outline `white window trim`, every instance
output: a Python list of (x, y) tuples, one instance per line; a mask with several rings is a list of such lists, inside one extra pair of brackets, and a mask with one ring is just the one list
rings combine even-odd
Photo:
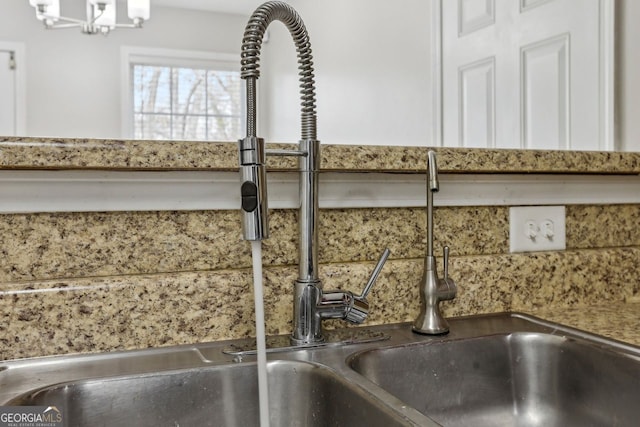
[(239, 54), (218, 53), (203, 51), (183, 50), (129, 46), (121, 46), (121, 53), (121, 138), (126, 139), (133, 139), (134, 135), (133, 112), (133, 101), (131, 89), (132, 78), (131, 73), (131, 63), (143, 63), (151, 65), (176, 66), (191, 66), (195, 67), (203, 66), (209, 69), (213, 63), (217, 69), (239, 70), (240, 58)]
[(15, 51), (16, 73), (16, 98), (15, 111), (16, 115), (15, 130), (16, 136), (26, 136), (26, 121), (27, 117), (26, 110), (26, 102), (27, 98), (26, 89), (26, 48), (24, 43), (0, 41), (0, 50)]

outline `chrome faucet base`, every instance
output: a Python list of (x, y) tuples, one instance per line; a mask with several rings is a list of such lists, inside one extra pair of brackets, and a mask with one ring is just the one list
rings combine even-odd
[(294, 345), (302, 346), (320, 344), (326, 341), (322, 325), (323, 319), (340, 319), (355, 324), (362, 324), (369, 315), (369, 305), (367, 297), (377, 279), (378, 276), (390, 254), (389, 249), (385, 249), (373, 270), (371, 275), (361, 295), (356, 295), (349, 291), (323, 291), (320, 280), (308, 281), (296, 280), (294, 290), (294, 305), (293, 328), (290, 342)]
[(290, 338), (291, 344), (300, 346), (309, 344), (320, 343), (324, 341), (320, 316), (317, 308), (322, 297), (321, 281), (307, 282), (303, 282), (297, 279), (294, 284), (293, 319), (293, 330)]
[[(307, 348), (315, 348), (359, 344), (389, 340), (390, 335), (384, 332), (365, 328), (345, 328), (347, 329), (327, 330), (325, 333), (325, 338), (322, 342), (294, 344), (290, 341), (291, 337), (287, 335), (268, 336), (266, 339), (267, 343), (267, 353), (289, 352)], [(224, 348), (222, 352), (227, 355), (236, 356), (238, 363), (246, 356), (253, 356), (257, 354), (256, 345), (256, 341), (253, 337), (241, 340), (237, 340), (232, 344)]]

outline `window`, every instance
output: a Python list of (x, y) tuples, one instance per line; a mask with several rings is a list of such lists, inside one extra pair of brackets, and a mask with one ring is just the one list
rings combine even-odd
[(239, 68), (239, 56), (221, 60), (220, 55), (162, 50), (162, 55), (158, 55), (156, 50), (147, 50), (142, 53), (128, 52), (127, 59), (128, 68), (127, 73), (128, 99), (130, 104), (126, 110), (128, 116), (128, 134), (135, 139), (228, 141), (238, 139), (242, 132), (242, 121), (243, 113), (242, 90)]

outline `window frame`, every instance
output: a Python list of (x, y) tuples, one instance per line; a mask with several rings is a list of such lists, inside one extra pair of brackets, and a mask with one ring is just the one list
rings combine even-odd
[[(234, 54), (200, 51), (128, 46), (122, 46), (121, 52), (121, 134), (123, 139), (134, 139), (134, 103), (132, 86), (133, 82), (132, 65), (138, 64), (174, 67), (203, 68), (209, 69), (231, 71), (239, 71), (240, 55)], [(246, 103), (245, 98), (245, 86), (241, 85), (241, 116), (245, 116)], [(245, 132), (246, 123), (241, 120), (241, 135)]]
[(25, 43), (19, 42), (0, 41), (0, 50), (14, 52), (15, 68), (15, 135), (11, 136), (26, 136), (27, 132), (27, 93), (26, 89), (27, 85), (26, 80), (27, 79), (26, 72), (27, 68), (26, 57), (26, 48)]

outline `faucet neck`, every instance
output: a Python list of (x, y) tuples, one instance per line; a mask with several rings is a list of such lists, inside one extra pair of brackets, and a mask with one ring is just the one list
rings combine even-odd
[(311, 48), (308, 33), (301, 18), (293, 8), (284, 2), (270, 1), (260, 6), (251, 16), (245, 30), (241, 51), (241, 77), (246, 82), (246, 138), (239, 140), (240, 165), (242, 182), (241, 186), (243, 233), (246, 240), (261, 240), (268, 237), (268, 216), (266, 168), (264, 158), (265, 152), (263, 139), (257, 136), (257, 80), (260, 74), (259, 66), (260, 52), (264, 35), (269, 24), (275, 20), (283, 22), (292, 35), (298, 55), (301, 102), (302, 106), (301, 117), (301, 150), (284, 154), (301, 156), (301, 181), (300, 192), (302, 201), (301, 217), (310, 217), (310, 220), (301, 225), (301, 257), (300, 278), (306, 280), (307, 276), (317, 277), (317, 189), (316, 173), (319, 169), (319, 144), (316, 133), (315, 88)]
[(307, 283), (317, 283), (321, 287), (318, 272), (318, 233), (319, 195), (320, 141), (314, 140), (300, 140), (300, 151), (307, 154), (299, 158), (299, 190), (300, 208), (298, 221), (299, 225), (299, 281)]

